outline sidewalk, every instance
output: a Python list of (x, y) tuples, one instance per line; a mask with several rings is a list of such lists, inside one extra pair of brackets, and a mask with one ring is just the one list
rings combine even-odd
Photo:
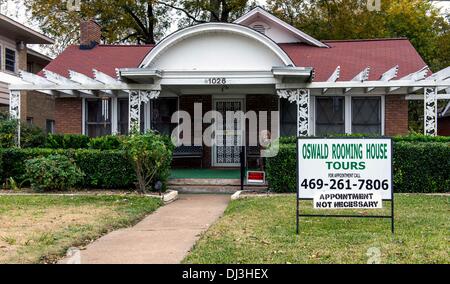
[[(151, 264), (180, 263), (204, 231), (222, 215), (230, 199), (230, 195), (213, 195), (199, 194), (195, 195), (181, 194), (178, 200), (160, 208), (133, 227), (112, 232), (90, 244), (80, 254), (80, 260), (82, 264), (110, 263), (119, 264), (131, 264), (144, 263)], [(66, 259), (59, 263), (68, 263)]]

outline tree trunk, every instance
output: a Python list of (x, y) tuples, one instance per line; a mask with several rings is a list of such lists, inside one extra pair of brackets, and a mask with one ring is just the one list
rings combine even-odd
[(145, 43), (150, 44), (155, 44), (154, 32), (155, 24), (155, 19), (153, 9), (153, 2), (152, 0), (148, 0), (147, 3), (147, 9), (148, 27), (148, 42)]
[(220, 7), (221, 5), (220, 0), (210, 0), (210, 22), (219, 22), (220, 20), (219, 16), (220, 14)]

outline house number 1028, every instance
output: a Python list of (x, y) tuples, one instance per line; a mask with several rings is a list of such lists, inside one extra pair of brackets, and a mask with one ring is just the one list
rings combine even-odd
[(227, 83), (227, 82), (226, 78), (216, 77), (214, 78), (210, 78), (206, 79), (207, 83), (211, 85), (223, 85)]

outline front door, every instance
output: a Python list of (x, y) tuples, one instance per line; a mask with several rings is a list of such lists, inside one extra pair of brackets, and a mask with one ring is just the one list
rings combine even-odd
[(222, 115), (223, 121), (222, 125), (216, 123), (215, 138), (216, 143), (213, 147), (213, 166), (218, 167), (236, 167), (240, 165), (240, 147), (242, 140), (244, 130), (240, 119), (235, 119), (234, 122), (227, 125), (226, 120), (226, 111), (244, 111), (244, 99), (215, 99), (213, 102), (214, 109)]

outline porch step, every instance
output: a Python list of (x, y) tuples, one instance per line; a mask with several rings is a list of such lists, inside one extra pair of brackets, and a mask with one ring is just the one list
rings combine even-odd
[(240, 179), (169, 179), (168, 184), (171, 185), (177, 186), (182, 185), (186, 186), (195, 185), (216, 186), (239, 186), (240, 184)]
[[(168, 187), (169, 189), (178, 191), (180, 193), (224, 193), (231, 194), (237, 191), (241, 190), (240, 183), (240, 179), (170, 179), (168, 182)], [(268, 189), (266, 185), (249, 185), (244, 187), (245, 190), (259, 191), (263, 192)]]
[[(169, 186), (168, 188), (171, 190), (175, 190), (179, 192), (180, 193), (208, 193), (212, 194), (216, 193), (227, 194), (232, 194), (240, 190), (240, 186), (202, 186), (198, 185), (194, 186), (185, 186), (182, 185), (178, 186)], [(266, 192), (267, 188), (268, 187), (256, 186), (245, 186), (244, 189), (245, 190), (260, 192)]]

